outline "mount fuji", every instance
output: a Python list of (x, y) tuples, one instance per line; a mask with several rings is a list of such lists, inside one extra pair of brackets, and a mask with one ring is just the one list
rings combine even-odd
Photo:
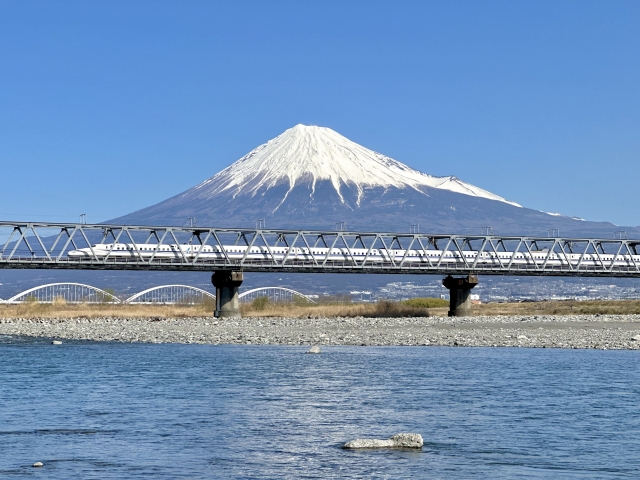
[[(235, 227), (255, 227), (257, 219), (264, 219), (267, 228), (313, 229), (334, 230), (337, 222), (346, 222), (348, 230), (408, 232), (411, 224), (418, 224), (421, 232), (480, 234), (483, 227), (491, 226), (495, 234), (510, 235), (547, 235), (549, 229), (559, 229), (562, 236), (612, 236), (620, 227), (604, 222), (591, 222), (525, 208), (514, 202), (463, 181), (454, 176), (436, 177), (415, 170), (397, 161), (353, 142), (333, 130), (325, 127), (297, 125), (257, 148), (212, 177), (176, 196), (111, 221), (115, 223), (150, 225), (184, 225), (188, 217), (195, 217), (198, 226)], [(640, 234), (639, 228), (627, 228), (628, 233)]]

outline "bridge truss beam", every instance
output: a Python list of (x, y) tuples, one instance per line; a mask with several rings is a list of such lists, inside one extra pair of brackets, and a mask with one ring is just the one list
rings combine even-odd
[[(394, 273), (460, 275), (478, 274), (489, 275), (579, 276), (602, 277), (640, 277), (639, 240), (615, 239), (589, 239), (476, 235), (444, 235), (440, 234), (310, 231), (251, 229), (228, 229), (193, 227), (172, 227), (70, 224), (27, 222), (0, 222), (0, 268), (134, 270), (215, 271), (326, 273)], [(146, 255), (136, 246), (145, 243), (159, 247), (178, 244), (219, 247), (230, 246), (263, 247), (266, 255), (260, 259), (249, 258), (248, 251), (238, 259), (225, 252), (222, 259), (205, 258), (201, 253), (190, 255), (178, 250), (174, 258), (161, 258), (157, 254)], [(99, 256), (92, 244), (119, 243), (133, 245), (133, 250), (129, 259), (111, 255)], [(420, 261), (411, 261), (407, 253), (398, 258), (390, 253), (394, 250), (439, 251), (438, 257), (426, 256)], [(304, 259), (294, 254), (294, 248), (311, 250), (317, 247), (329, 248), (325, 255)], [(86, 247), (91, 254), (83, 258), (68, 257), (69, 251)], [(528, 264), (516, 264), (514, 254), (522, 254), (537, 259)], [(481, 253), (493, 255), (496, 260), (491, 266), (478, 261)], [(344, 249), (345, 258), (338, 260), (331, 258), (331, 249)], [(273, 249), (291, 247), (285, 255), (278, 256)], [(456, 264), (444, 261), (449, 254), (459, 256)], [(375, 259), (373, 251), (384, 252), (386, 259)], [(356, 256), (349, 251), (356, 247), (364, 252)], [(615, 260), (608, 262), (602, 259), (606, 254)], [(551, 261), (552, 256), (561, 260), (559, 265)]]

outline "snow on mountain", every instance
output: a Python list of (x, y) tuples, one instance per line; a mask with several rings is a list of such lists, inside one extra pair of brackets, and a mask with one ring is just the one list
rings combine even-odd
[(586, 221), (585, 219), (580, 217), (568, 216), (560, 213), (552, 212), (547, 212), (541, 211), (541, 212), (554, 217), (561, 217), (570, 218), (574, 220), (581, 221)]
[(409, 188), (428, 196), (427, 187), (434, 188), (497, 201), (520, 207), (518, 204), (480, 188), (462, 181), (455, 177), (436, 177), (422, 173), (386, 156), (368, 149), (348, 139), (329, 128), (314, 126), (296, 125), (275, 138), (256, 148), (224, 170), (195, 187), (201, 198), (211, 198), (220, 193), (231, 192), (234, 196), (240, 193), (254, 195), (258, 192), (284, 183), (289, 186), (276, 210), (287, 198), (296, 185), (306, 181), (311, 183), (310, 197), (314, 195), (317, 181), (329, 180), (341, 201), (346, 203), (341, 190), (342, 185), (355, 188), (357, 192), (356, 206), (360, 205), (367, 187), (393, 187), (401, 189)]
[[(357, 144), (328, 128), (298, 125), (257, 148), (219, 173), (196, 186), (164, 200), (111, 221), (115, 223), (147, 225), (184, 225), (195, 221), (201, 226), (253, 227), (259, 219), (271, 228), (325, 229), (346, 223), (350, 229), (362, 231), (408, 231), (412, 227), (431, 232), (480, 233), (489, 225), (496, 233), (514, 235), (547, 235), (550, 229), (560, 230), (563, 235), (609, 237), (618, 228), (609, 223), (581, 221), (563, 215), (545, 213), (527, 208), (453, 177), (436, 177), (419, 172), (397, 161)], [(625, 227), (629, 235), (640, 229)]]

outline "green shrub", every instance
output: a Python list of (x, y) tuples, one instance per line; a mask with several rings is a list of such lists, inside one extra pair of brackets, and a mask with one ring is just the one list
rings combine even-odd
[(408, 305), (403, 302), (396, 302), (382, 299), (376, 302), (374, 309), (362, 315), (366, 317), (428, 317), (429, 315), (428, 310), (424, 307)]
[(307, 299), (303, 297), (296, 295), (293, 296), (293, 301), (294, 305), (299, 306), (305, 306), (313, 304)]
[(444, 299), (438, 298), (412, 298), (414, 299), (405, 300), (402, 302), (406, 305), (418, 308), (440, 308), (449, 306), (449, 301)]
[(269, 300), (267, 296), (261, 296), (257, 298), (251, 304), (253, 309), (257, 311), (261, 311), (264, 310), (269, 302)]
[(28, 295), (25, 299), (24, 302), (25, 304), (32, 305), (37, 305), (39, 302), (36, 296), (32, 295)]
[(115, 296), (115, 290), (112, 288), (106, 288), (102, 290), (106, 293), (98, 292), (97, 293), (97, 299), (99, 303), (111, 303), (116, 301), (109, 295), (111, 295)]

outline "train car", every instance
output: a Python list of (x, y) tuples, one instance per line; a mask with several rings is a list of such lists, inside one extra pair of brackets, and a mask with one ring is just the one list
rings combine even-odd
[(510, 252), (491, 252), (424, 250), (337, 248), (316, 247), (302, 248), (228, 245), (220, 246), (181, 244), (144, 244), (116, 243), (114, 244), (95, 244), (88, 248), (83, 248), (70, 251), (67, 255), (73, 259), (85, 258), (148, 259), (219, 260), (223, 259), (251, 261), (291, 261), (342, 262), (346, 264), (381, 263), (423, 264), (427, 266), (444, 265), (453, 265), (464, 267), (512, 266), (516, 265), (531, 266), (562, 267), (579, 265), (604, 268), (611, 267), (633, 267), (640, 262), (640, 256), (601, 254), (560, 254), (546, 250), (514, 253)]

